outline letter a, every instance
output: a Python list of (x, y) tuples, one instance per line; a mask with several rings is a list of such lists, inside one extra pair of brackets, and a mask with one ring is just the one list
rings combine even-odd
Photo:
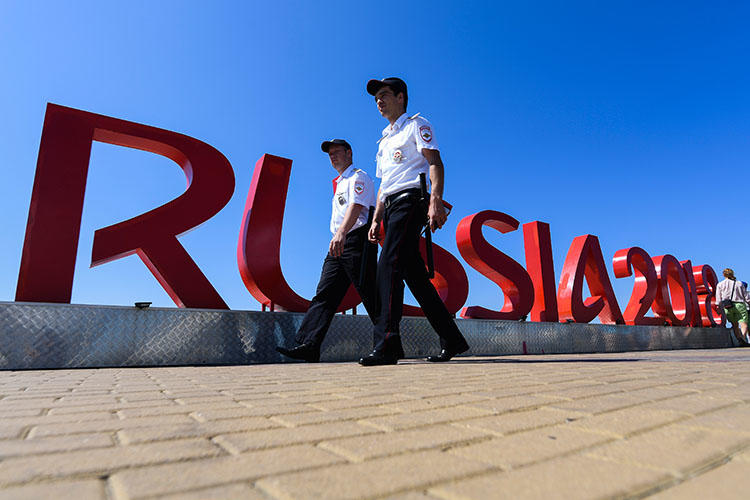
[[(581, 323), (588, 323), (598, 316), (604, 324), (625, 324), (612, 287), (604, 262), (598, 238), (593, 235), (582, 235), (574, 239), (565, 260), (558, 290), (558, 300), (560, 316), (560, 320), (564, 322), (569, 319)], [(585, 278), (592, 296), (585, 300), (583, 298), (583, 282)]]

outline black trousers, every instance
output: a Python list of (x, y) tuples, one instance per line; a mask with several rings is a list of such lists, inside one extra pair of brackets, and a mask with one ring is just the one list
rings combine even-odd
[(420, 233), (426, 219), (426, 207), (420, 202), (418, 193), (401, 198), (398, 193), (388, 198), (384, 217), (385, 237), (377, 266), (377, 280), (378, 314), (374, 329), (375, 350), (403, 357), (399, 325), (402, 316), (404, 280), (420, 305), (427, 319), (440, 338), (441, 347), (451, 349), (464, 345), (465, 340), (428, 277), (426, 267), (419, 251)]
[[(348, 232), (344, 245), (343, 253), (341, 257), (326, 256), (322, 269), (316, 293), (298, 331), (295, 340), (299, 343), (313, 343), (319, 346), (321, 345), (337, 310), (349, 287), (353, 282), (371, 319), (376, 317), (374, 288), (375, 284), (374, 278), (377, 255), (377, 246), (366, 241), (368, 228), (366, 225)], [(366, 274), (360, 287), (360, 277), (364, 246), (366, 244), (370, 246), (367, 253)]]

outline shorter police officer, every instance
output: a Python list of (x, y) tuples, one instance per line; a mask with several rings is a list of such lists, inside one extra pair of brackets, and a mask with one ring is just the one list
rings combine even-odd
[[(378, 315), (374, 327), (374, 351), (360, 360), (360, 364), (366, 366), (394, 364), (404, 356), (400, 335), (400, 321), (402, 313), (404, 280), (409, 287), (429, 322), (440, 338), (441, 352), (426, 359), (432, 362), (444, 362), (470, 348), (428, 277), (424, 262), (419, 252), (420, 233), (426, 222), (429, 230), (433, 232), (443, 226), (447, 218), (442, 200), (443, 188), (443, 165), (431, 124), (418, 114), (409, 117), (406, 113), (408, 98), (406, 83), (398, 78), (387, 78), (382, 80), (370, 80), (367, 84), (367, 92), (374, 97), (379, 113), (390, 123), (382, 132), (377, 155), (377, 176), (382, 178), (374, 218), (369, 231), (370, 241), (377, 241), (381, 219), (386, 231), (377, 268)], [(428, 206), (423, 203), (420, 186), (420, 174), (428, 175), (432, 183)]]
[[(331, 164), (340, 175), (333, 181), (334, 189), (330, 229), (333, 234), (323, 266), (316, 293), (296, 335), (297, 346), (293, 348), (277, 347), (277, 351), (288, 357), (309, 362), (319, 362), (320, 347), (336, 312), (350, 285), (354, 284), (370, 317), (375, 318), (374, 301), (374, 278), (377, 250), (376, 246), (368, 241), (368, 216), (370, 207), (375, 204), (374, 182), (365, 172), (352, 166), (352, 148), (344, 139), (334, 139), (322, 143), (321, 149), (329, 155)], [(360, 276), (363, 268), (366, 276)]]

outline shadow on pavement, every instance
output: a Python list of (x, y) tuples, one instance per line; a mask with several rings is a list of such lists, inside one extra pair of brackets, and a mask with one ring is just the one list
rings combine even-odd
[[(570, 358), (548, 359), (499, 359), (495, 358), (489, 359), (467, 359), (455, 358), (447, 363), (462, 364), (478, 364), (501, 363), (572, 363), (589, 362), (596, 363), (649, 361), (648, 359), (618, 358), (597, 359), (595, 358)], [(419, 359), (409, 359), (404, 361), (422, 361)], [(429, 363), (432, 364), (440, 364), (438, 363)]]

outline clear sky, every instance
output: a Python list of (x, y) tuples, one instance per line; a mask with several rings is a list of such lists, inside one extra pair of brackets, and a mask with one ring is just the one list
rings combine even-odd
[[(740, 279), (750, 280), (747, 165), (750, 157), (750, 5), (746, 2), (375, 2), (202, 1), (54, 2), (1, 0), (0, 5), (0, 166), (3, 180), (0, 184), (0, 299), (13, 301), (46, 102), (51, 102), (180, 132), (212, 144), (231, 161), (237, 182), (232, 201), (216, 216), (180, 240), (232, 309), (259, 309), (238, 275), (235, 254), (242, 213), (255, 162), (266, 152), (294, 160), (282, 238), (281, 268), (294, 291), (311, 298), (328, 244), (332, 169), (319, 147), (321, 140), (342, 136), (353, 145), (355, 165), (375, 175), (376, 142), (385, 123), (365, 89), (367, 79), (400, 76), (410, 85), (409, 112), (420, 112), (432, 122), (446, 168), (445, 198), (455, 205), (454, 212), (434, 240), (462, 260), (455, 245), (455, 229), (461, 218), (487, 208), (505, 212), (524, 222), (539, 220), (550, 223), (557, 276), (573, 237), (588, 233), (598, 235), (622, 309), (631, 293), (632, 278), (614, 279), (610, 261), (616, 250), (636, 244), (654, 256), (667, 253), (716, 268), (733, 267)], [(89, 269), (93, 231), (145, 212), (178, 196), (186, 187), (181, 169), (169, 160), (147, 153), (95, 142), (92, 153), (72, 302), (128, 305), (139, 299), (173, 307), (171, 301), (136, 255)], [(465, 265), (471, 287), (467, 304), (497, 308), (503, 299), (497, 286)], [(522, 231), (501, 235), (487, 228), (488, 241), (523, 263)]]

